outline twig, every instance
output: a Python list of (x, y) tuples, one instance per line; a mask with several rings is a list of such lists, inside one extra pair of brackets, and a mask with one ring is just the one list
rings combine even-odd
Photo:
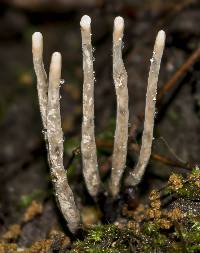
[[(157, 153), (152, 153), (150, 157), (150, 159), (152, 159), (162, 163), (163, 164), (167, 165), (168, 166), (174, 167), (188, 169), (186, 170), (191, 170), (193, 169), (193, 165), (192, 167), (189, 163), (183, 163), (179, 161), (175, 161), (171, 159), (170, 158), (163, 155), (161, 155)], [(129, 147), (129, 149), (134, 151), (138, 153), (140, 150), (140, 146), (137, 144), (130, 144)]]
[(160, 162), (164, 164), (172, 167), (176, 167), (183, 168), (188, 170), (192, 170), (192, 167), (187, 163), (182, 163), (179, 161), (175, 161), (167, 157), (156, 153), (152, 153), (151, 158)]
[(164, 31), (159, 31), (159, 32), (156, 39), (154, 48), (153, 52), (153, 56), (151, 60), (150, 59), (151, 63), (149, 74), (147, 90), (146, 99), (145, 115), (143, 135), (142, 138), (142, 144), (139, 157), (138, 162), (136, 166), (127, 179), (127, 184), (134, 186), (140, 183), (151, 154), (151, 150), (153, 137), (154, 119), (155, 113), (155, 108), (157, 89), (157, 85), (160, 66), (162, 56), (164, 48), (165, 42), (165, 35)]
[[(183, 163), (183, 162), (173, 160), (170, 158), (160, 154), (154, 152), (152, 153), (151, 154), (150, 159), (152, 159), (168, 166), (174, 167), (187, 169), (188, 170), (192, 170), (194, 167), (195, 166), (187, 162)], [(112, 142), (105, 139), (97, 139), (96, 143), (98, 148), (105, 148), (112, 149), (113, 147), (113, 146)], [(129, 143), (128, 148), (129, 151), (133, 151), (139, 154), (141, 146), (135, 143)]]
[(127, 77), (127, 73), (125, 69), (122, 57), (122, 42), (124, 27), (124, 21), (122, 17), (117, 17), (114, 22), (113, 41), (113, 76), (117, 98), (117, 111), (116, 128), (115, 133), (114, 146), (112, 160), (112, 168), (110, 185), (110, 189), (113, 197), (117, 195), (119, 191), (120, 180), (125, 168), (127, 152), (128, 130), (129, 111), (128, 106), (128, 100)]
[(172, 148), (171, 146), (170, 148), (170, 146), (164, 137), (159, 137), (158, 141), (159, 140), (162, 140), (163, 144), (164, 143), (168, 150), (171, 154), (174, 158), (175, 157), (176, 160), (183, 164), (186, 164), (186, 161), (185, 161), (178, 156)]
[(187, 72), (191, 67), (191, 66), (195, 64), (195, 63), (200, 57), (200, 47), (198, 48), (197, 48), (187, 60), (188, 61), (184, 62), (181, 66), (170, 79), (167, 83), (165, 83), (159, 91), (158, 94), (158, 104), (160, 104), (167, 92), (169, 92), (176, 84)]
[(94, 78), (93, 63), (93, 59), (91, 39), (91, 21), (90, 16), (84, 15), (80, 21), (82, 40), (83, 62), (84, 79), (83, 86), (83, 112), (82, 131), (81, 150), (82, 154), (83, 172), (87, 188), (92, 197), (96, 197), (100, 189), (100, 180), (97, 161), (96, 147), (94, 129)]

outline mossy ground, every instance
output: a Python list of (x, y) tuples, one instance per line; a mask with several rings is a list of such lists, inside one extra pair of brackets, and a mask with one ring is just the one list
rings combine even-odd
[[(29, 219), (22, 219), (23, 224), (18, 224), (12, 225), (6, 233), (2, 235), (0, 242), (0, 253), (13, 253), (19, 251), (23, 253), (51, 253), (58, 252), (63, 253), (67, 252), (76, 253), (109, 253), (150, 252), (161, 252), (178, 253), (184, 252), (195, 253), (200, 251), (200, 220), (199, 189), (200, 170), (196, 168), (184, 178), (180, 175), (176, 174), (172, 174), (169, 179), (168, 184), (161, 191), (157, 190), (153, 190), (149, 196), (149, 202), (145, 204), (141, 204), (135, 209), (131, 210), (125, 205), (123, 205), (120, 220), (112, 224), (100, 224), (87, 229), (86, 233), (82, 239), (73, 239), (72, 244), (69, 237), (62, 232), (56, 231), (52, 231), (49, 235), (47, 239), (36, 242), (27, 249), (19, 249), (18, 240), (24, 222), (28, 222), (40, 214), (42, 210), (41, 206), (33, 201), (32, 205), (28, 207), (24, 217), (29, 217)], [(163, 206), (165, 196), (174, 198)], [(31, 215), (27, 216), (31, 209), (35, 211)]]
[(140, 227), (140, 231), (136, 231), (131, 229), (125, 228), (119, 228), (114, 225), (104, 225), (98, 226), (91, 230), (83, 241), (76, 241), (73, 246), (73, 249), (69, 252), (76, 253), (82, 252), (95, 253), (114, 253), (121, 252), (125, 253), (132, 252), (175, 252), (179, 253), (184, 252), (199, 252), (200, 248), (200, 223), (197, 219), (193, 217), (184, 221), (184, 223), (174, 225), (168, 229), (163, 229), (157, 224), (153, 222), (146, 222)]
[[(200, 205), (198, 205), (200, 189), (199, 186), (200, 172), (199, 168), (195, 168), (185, 179), (180, 175), (174, 174), (170, 176), (167, 186), (161, 191), (154, 190), (150, 193), (148, 206), (144, 207), (139, 206), (136, 210), (132, 211), (124, 208), (123, 214), (127, 219), (125, 224), (119, 224), (115, 225), (111, 224), (105, 225), (100, 225), (95, 227), (90, 230), (84, 240), (78, 240), (73, 244), (71, 252), (105, 253), (126, 252), (189, 252), (194, 253), (200, 251), (200, 218), (199, 213), (200, 209)], [(162, 206), (163, 201), (160, 196), (163, 194), (175, 198), (175, 200), (164, 208)], [(181, 200), (182, 205), (185, 202), (184, 208), (179, 202)]]

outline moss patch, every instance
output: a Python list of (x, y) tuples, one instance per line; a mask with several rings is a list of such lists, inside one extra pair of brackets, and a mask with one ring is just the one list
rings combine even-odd
[(87, 236), (84, 241), (78, 241), (74, 243), (73, 249), (69, 252), (73, 252), (73, 253), (77, 252), (98, 253), (102, 252), (103, 253), (115, 253), (120, 252), (124, 253), (126, 252), (130, 252), (131, 244), (133, 243), (134, 239), (134, 232), (128, 229), (120, 229), (118, 228), (114, 225), (100, 225), (90, 230)]

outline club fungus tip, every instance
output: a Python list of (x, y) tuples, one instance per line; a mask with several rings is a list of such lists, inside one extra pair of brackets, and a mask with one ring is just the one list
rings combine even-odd
[(120, 16), (119, 16), (115, 18), (114, 22), (114, 26), (116, 30), (122, 30), (124, 27), (124, 19)]
[(91, 22), (91, 18), (87, 15), (85, 15), (81, 18), (80, 25), (83, 29), (89, 29), (90, 27)]

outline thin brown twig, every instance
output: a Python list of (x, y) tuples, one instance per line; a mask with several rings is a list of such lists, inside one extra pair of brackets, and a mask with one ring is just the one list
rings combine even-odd
[(195, 63), (200, 57), (200, 47), (198, 47), (190, 56), (180, 67), (170, 79), (169, 81), (165, 83), (159, 91), (158, 93), (158, 97), (157, 101), (158, 105), (160, 104), (167, 92), (169, 92), (176, 84), (188, 71), (191, 67), (191, 66), (195, 64)]
[(178, 167), (189, 169), (190, 169), (189, 165), (187, 163), (183, 163), (176, 161), (170, 159), (170, 158), (154, 153), (151, 156), (152, 159), (159, 161), (166, 165)]
[(170, 154), (178, 161), (184, 164), (187, 162), (185, 161), (178, 156), (173, 149), (169, 144), (165, 138), (161, 136), (161, 137), (158, 138), (158, 140), (161, 140), (166, 147)]
[[(174, 167), (187, 169), (188, 170), (192, 170), (194, 166), (193, 166), (187, 162), (185, 163), (181, 163), (183, 162), (173, 160), (168, 157), (161, 155), (157, 153), (152, 153), (150, 159), (157, 161), (168, 166)], [(103, 139), (97, 139), (96, 142), (98, 148), (105, 148), (112, 149), (113, 145), (112, 141), (110, 141)], [(128, 149), (129, 151), (133, 151), (137, 153), (140, 151), (140, 145), (135, 143), (129, 143)]]
[[(169, 166), (173, 167), (182, 168), (189, 170), (192, 170), (193, 167), (188, 163), (181, 163), (183, 162), (173, 160), (168, 157), (155, 153), (152, 153), (150, 159), (151, 159), (161, 162), (161, 163), (166, 165)], [(140, 146), (139, 145), (134, 143), (135, 144), (131, 143), (133, 144), (130, 144), (129, 149), (134, 151), (138, 153), (140, 149)]]

